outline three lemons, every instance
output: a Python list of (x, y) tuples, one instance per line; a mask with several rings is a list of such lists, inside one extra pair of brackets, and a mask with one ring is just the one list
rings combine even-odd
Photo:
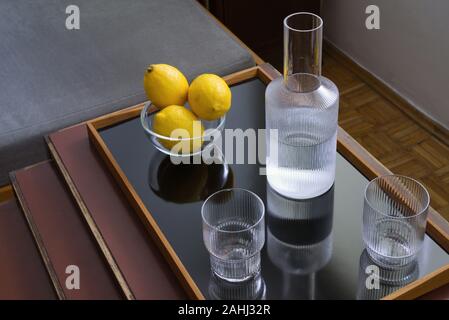
[[(172, 150), (176, 145), (183, 151), (187, 150), (194, 152), (200, 149), (203, 141), (202, 136), (204, 132), (204, 128), (199, 119), (211, 121), (218, 119), (228, 112), (231, 106), (231, 91), (226, 83), (221, 77), (211, 74), (204, 74), (199, 76), (191, 83), (190, 88), (186, 77), (176, 68), (166, 64), (153, 64), (148, 67), (144, 77), (144, 87), (149, 100), (160, 109), (153, 118), (153, 131), (161, 135), (174, 138), (171, 140), (159, 138), (159, 142), (166, 148)], [(192, 111), (183, 106), (188, 101)]]

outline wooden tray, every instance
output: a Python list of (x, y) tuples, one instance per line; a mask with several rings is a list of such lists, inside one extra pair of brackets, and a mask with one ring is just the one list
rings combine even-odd
[[(147, 208), (135, 189), (107, 146), (100, 133), (101, 130), (117, 125), (139, 116), (144, 104), (142, 104), (101, 117), (91, 121), (87, 124), (90, 138), (102, 157), (127, 198), (141, 219), (147, 229), (157, 244), (190, 297), (197, 299), (205, 299), (204, 295), (187, 270), (183, 263), (154, 218)], [(338, 127), (338, 152), (356, 168), (368, 179), (381, 175), (392, 173), (371, 155), (342, 129)], [(266, 84), (280, 75), (269, 63), (236, 73), (224, 78), (230, 86), (257, 78)], [(449, 223), (434, 210), (430, 209), (427, 227), (427, 234), (447, 252), (449, 248)], [(429, 280), (447, 272), (444, 268), (437, 271), (428, 278), (421, 280), (432, 285), (426, 287), (424, 291), (420, 289), (421, 295), (445, 283), (433, 282)], [(398, 298), (421, 287), (413, 283), (400, 290), (400, 294), (390, 295), (384, 299)]]

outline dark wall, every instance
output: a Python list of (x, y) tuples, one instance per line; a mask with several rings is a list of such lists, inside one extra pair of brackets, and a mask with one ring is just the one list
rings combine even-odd
[(282, 56), (283, 20), (289, 14), (300, 11), (307, 11), (319, 14), (320, 10), (320, 0), (209, 0), (209, 10), (245, 43), (265, 60), (279, 68), (282, 63)]

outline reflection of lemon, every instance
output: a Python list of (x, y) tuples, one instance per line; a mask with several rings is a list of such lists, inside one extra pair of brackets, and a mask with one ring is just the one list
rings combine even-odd
[(232, 170), (228, 165), (215, 163), (207, 164), (203, 162), (199, 164), (192, 164), (193, 158), (190, 159), (190, 164), (174, 164), (169, 156), (164, 155), (161, 153), (156, 153), (150, 162), (149, 175), (150, 186), (155, 193), (164, 200), (177, 203), (189, 203), (204, 200), (213, 193), (224, 188), (232, 188), (234, 180)]
[(144, 88), (149, 100), (155, 105), (160, 108), (164, 108), (170, 105), (184, 105), (187, 99), (188, 87), (188, 82), (184, 75), (175, 67), (165, 64), (154, 64), (149, 66), (144, 76)]
[(194, 113), (199, 117), (206, 120), (215, 120), (221, 117), (230, 109), (231, 103), (231, 90), (222, 78), (213, 74), (203, 74), (198, 77), (192, 82), (188, 91), (188, 101)]
[(202, 136), (204, 131), (204, 127), (195, 115), (189, 110), (182, 106), (175, 105), (171, 105), (156, 113), (153, 120), (153, 131), (164, 136), (179, 139), (197, 138), (198, 139), (184, 141), (180, 140), (168, 140), (159, 138), (159, 142), (166, 148), (170, 150), (178, 144), (177, 149), (173, 152), (180, 153), (177, 151), (182, 151), (182, 153), (189, 153), (197, 151), (202, 146)]
[(177, 165), (172, 163), (170, 157), (167, 157), (160, 165), (157, 171), (157, 177), (158, 189), (157, 194), (167, 200), (177, 203), (185, 203), (199, 201), (201, 200), (201, 194), (207, 183), (208, 177), (208, 169), (207, 165), (201, 164), (179, 164)]

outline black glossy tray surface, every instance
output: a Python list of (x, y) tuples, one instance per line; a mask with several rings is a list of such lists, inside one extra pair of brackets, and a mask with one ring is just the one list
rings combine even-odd
[[(155, 149), (142, 129), (139, 117), (114, 126), (103, 129), (100, 133), (109, 149), (154, 218), (192, 277), (206, 298), (287, 299), (377, 299), (449, 263), (449, 257), (433, 240), (426, 236), (424, 247), (416, 263), (401, 270), (378, 269), (382, 279), (378, 288), (367, 289), (367, 267), (374, 264), (364, 252), (361, 230), (364, 188), (368, 180), (338, 153), (335, 185), (329, 192), (315, 199), (299, 201), (284, 198), (267, 186), (266, 177), (259, 174), (260, 164), (202, 165), (172, 165), (169, 158)], [(262, 275), (252, 281), (238, 285), (230, 285), (211, 276), (208, 252), (203, 245), (201, 215), (200, 210), (204, 199), (213, 192), (224, 187), (235, 187), (246, 188), (256, 193), (264, 200), (266, 207), (266, 244), (262, 253)], [(264, 104), (265, 85), (256, 79), (232, 87), (233, 105), (227, 116), (225, 128), (264, 128)], [(288, 223), (280, 218), (287, 215), (296, 217)]]

